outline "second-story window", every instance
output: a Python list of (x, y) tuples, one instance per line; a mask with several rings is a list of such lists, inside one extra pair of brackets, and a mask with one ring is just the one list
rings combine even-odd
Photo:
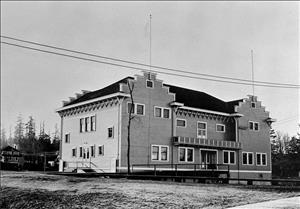
[(182, 119), (176, 119), (176, 126), (179, 127), (184, 127), (185, 129), (186, 125), (186, 120)]
[(113, 138), (114, 136), (114, 131), (113, 127), (109, 127), (111, 128), (108, 128), (108, 138)]
[(219, 132), (223, 132), (224, 134), (225, 130), (225, 125), (221, 124), (216, 124), (216, 131)]
[(70, 143), (70, 133), (66, 134), (65, 135), (65, 143)]
[(89, 127), (89, 121), (90, 123), (89, 118), (90, 117), (86, 117), (85, 120), (85, 132), (88, 132), (90, 130)]
[(197, 137), (200, 138), (205, 138), (203, 139), (207, 138), (207, 123), (205, 122), (197, 122)]
[(154, 107), (154, 116), (156, 117), (169, 119), (170, 117), (170, 109), (168, 108), (158, 107)]
[(145, 113), (145, 106), (144, 104), (134, 103), (134, 105), (131, 104), (133, 103), (127, 103), (128, 113), (131, 111), (132, 114), (140, 115), (144, 115)]
[(249, 121), (249, 129), (255, 131), (259, 131), (259, 123), (257, 122)]
[(84, 132), (84, 118), (81, 118), (80, 121), (80, 131), (81, 133)]
[(91, 131), (95, 131), (96, 129), (96, 116), (91, 116)]

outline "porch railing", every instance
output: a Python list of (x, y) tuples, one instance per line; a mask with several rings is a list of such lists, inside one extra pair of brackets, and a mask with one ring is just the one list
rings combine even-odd
[(203, 163), (199, 164), (133, 164), (131, 167), (131, 171), (132, 173), (137, 172), (148, 171), (152, 171), (155, 176), (158, 172), (165, 171), (165, 172), (169, 171), (174, 172), (176, 176), (177, 176), (179, 172), (185, 171), (189, 171), (193, 173), (193, 175), (195, 175), (200, 171), (209, 171), (213, 172), (218, 171), (227, 172), (229, 175), (229, 165), (221, 164), (210, 164)]
[(177, 136), (173, 137), (173, 144), (176, 145), (188, 145), (197, 146), (212, 147), (216, 147), (230, 149), (240, 149), (242, 148), (242, 144), (240, 142), (230, 141), (223, 141), (211, 139), (207, 139), (188, 137)]

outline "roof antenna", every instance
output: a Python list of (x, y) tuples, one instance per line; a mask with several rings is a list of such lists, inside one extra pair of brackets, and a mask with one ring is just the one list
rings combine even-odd
[(150, 31), (149, 46), (150, 51), (149, 58), (149, 69), (151, 72), (152, 59), (151, 55), (152, 57), (152, 31), (151, 24), (152, 20), (152, 16), (151, 13), (149, 17), (150, 19), (150, 29), (149, 33)]
[(252, 70), (252, 93), (253, 97), (252, 98), (254, 97), (254, 71), (253, 56), (253, 51), (251, 48), (251, 56)]

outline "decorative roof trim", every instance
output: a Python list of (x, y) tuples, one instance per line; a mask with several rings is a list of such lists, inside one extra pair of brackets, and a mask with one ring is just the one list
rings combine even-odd
[(121, 93), (120, 92), (116, 93), (108, 95), (101, 97), (100, 97), (90, 100), (82, 102), (67, 106), (60, 108), (59, 108), (54, 112), (59, 112), (64, 110), (72, 108), (83, 105), (95, 102), (106, 99), (114, 97), (130, 97), (130, 95), (125, 93)]
[(213, 114), (221, 115), (231, 117), (236, 117), (236, 116), (240, 117), (244, 116), (241, 114), (237, 114), (235, 113), (231, 114), (222, 112), (214, 111), (203, 109), (190, 107), (184, 106), (178, 108), (181, 109), (182, 109), (194, 111), (203, 112)]

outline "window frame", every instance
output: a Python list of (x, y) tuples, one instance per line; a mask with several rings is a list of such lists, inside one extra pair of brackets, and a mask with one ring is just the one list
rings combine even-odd
[[(134, 103), (134, 105), (133, 112), (130, 114), (141, 116), (145, 116), (145, 104), (139, 103)], [(137, 114), (137, 105), (139, 105), (143, 106), (143, 114)], [(131, 102), (127, 102), (127, 114), (129, 114), (129, 110), (128, 105), (131, 104), (132, 106), (132, 103)]]
[[(181, 163), (194, 163), (195, 159), (195, 149), (192, 147), (178, 147), (178, 162)], [(181, 161), (180, 158), (180, 149), (184, 149), (185, 151), (184, 161)], [(192, 150), (192, 159), (193, 157), (192, 161), (188, 161), (188, 150)]]
[[(207, 122), (201, 121), (197, 121), (197, 138), (205, 139), (207, 139)], [(200, 129), (198, 126), (199, 123), (201, 123), (205, 124), (205, 136), (204, 138), (202, 137), (201, 136), (200, 134), (199, 136), (199, 130), (204, 130), (204, 129)]]
[[(256, 165), (259, 166), (267, 166), (267, 153), (257, 152), (256, 153)], [(260, 164), (258, 164), (258, 161), (257, 158), (258, 160), (257, 156), (260, 155)], [(265, 164), (263, 164), (263, 155), (265, 155)]]
[[(96, 115), (92, 115), (91, 117), (90, 115), (90, 131), (93, 132), (91, 131), (96, 131)], [(93, 119), (94, 117), (94, 121), (93, 123)]]
[[(65, 140), (64, 140), (65, 144), (70, 144), (70, 133), (65, 133)], [(66, 141), (67, 138), (69, 139), (67, 140)], [(67, 136), (68, 136), (69, 137), (67, 137)]]
[(76, 158), (77, 156), (77, 149), (78, 148), (74, 147), (73, 146), (71, 154), (72, 158)]
[[(171, 117), (171, 108), (156, 106), (154, 106), (154, 117), (157, 118), (170, 119)], [(157, 116), (156, 113), (156, 109), (160, 109), (160, 116)], [(168, 117), (165, 117), (164, 113), (166, 109), (167, 111), (168, 109)]]
[[(176, 127), (185, 128), (186, 128), (187, 124), (187, 123), (186, 119), (178, 118), (176, 118)], [(184, 121), (184, 126), (178, 126), (177, 120), (178, 121), (179, 120)]]
[[(226, 125), (224, 124), (216, 124), (216, 132), (223, 133), (227, 132), (226, 131)], [(221, 126), (225, 129), (222, 131), (218, 131), (218, 126)]]
[[(223, 164), (230, 165), (235, 165), (236, 163), (236, 152), (231, 150), (223, 150)], [(230, 153), (234, 153), (234, 157), (233, 160), (234, 158), (234, 163), (231, 163), (231, 160)], [(224, 160), (225, 158), (224, 157), (225, 153), (227, 153), (228, 158), (228, 162), (227, 164)]]
[[(254, 153), (252, 152), (242, 152), (242, 165), (246, 165), (253, 166), (254, 164), (254, 159), (255, 161), (254, 157)], [(247, 158), (247, 162), (248, 163), (244, 164), (243, 155), (246, 154)], [(249, 158), (250, 160), (249, 155), (252, 154), (252, 164), (249, 163)]]
[[(98, 145), (98, 153), (97, 151), (98, 155), (99, 156), (104, 156), (104, 145), (102, 144), (103, 145)], [(100, 155), (100, 148), (101, 147), (102, 152)]]
[[(112, 127), (108, 127), (107, 129), (108, 133), (107, 131), (108, 134), (107, 136), (108, 138), (109, 139), (113, 139), (114, 137), (114, 126), (110, 126)], [(110, 134), (110, 128), (111, 130), (111, 137)]]
[[(160, 162), (169, 162), (169, 146), (167, 145), (162, 145), (152, 144), (151, 147), (151, 161)], [(158, 147), (158, 159), (153, 159), (153, 147)], [(162, 148), (167, 148), (167, 158), (166, 160), (162, 160)]]
[[(150, 88), (153, 89), (154, 87), (154, 82), (152, 80), (148, 79), (146, 79), (146, 88)], [(148, 86), (148, 82), (151, 82), (152, 84), (152, 86)]]
[[(260, 130), (260, 126), (259, 122), (254, 121), (250, 121), (248, 122), (249, 128), (249, 130), (257, 132), (261, 131)], [(253, 125), (253, 129), (251, 129), (251, 124), (250, 126), (251, 122)], [(257, 131), (255, 128), (255, 124), (257, 124)]]

